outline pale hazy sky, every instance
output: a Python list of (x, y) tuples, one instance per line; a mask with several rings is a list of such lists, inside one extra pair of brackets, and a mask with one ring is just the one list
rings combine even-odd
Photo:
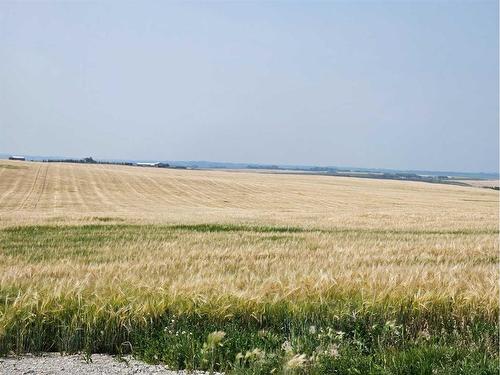
[(276, 2), (33, 2), (14, 3), (0, 2), (0, 152), (21, 154), (134, 159), (195, 160), (473, 171), (498, 171), (499, 128), (498, 55), (498, 3), (494, 1), (454, 1)]

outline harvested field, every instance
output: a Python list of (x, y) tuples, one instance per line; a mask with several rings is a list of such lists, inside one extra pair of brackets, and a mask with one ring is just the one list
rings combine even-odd
[(220, 171), (198, 171), (78, 164), (4, 162), (0, 163), (0, 349), (3, 354), (43, 351), (129, 353), (153, 363), (164, 363), (173, 368), (221, 370), (237, 373), (349, 373), (351, 368), (363, 373), (427, 373), (436, 368), (442, 373), (498, 373), (498, 226), (499, 194), (493, 190), (413, 182)]
[(492, 188), (499, 187), (500, 185), (499, 180), (457, 180), (455, 181), (459, 182), (472, 186), (482, 188)]
[(265, 174), (248, 172), (178, 170), (105, 165), (84, 165), (60, 163), (9, 162), (3, 161), (0, 166), (0, 226), (43, 223), (77, 223), (99, 217), (103, 220), (117, 219), (137, 223), (233, 223), (264, 225), (285, 225), (316, 228), (332, 228), (433, 229), (498, 229), (498, 194), (491, 191), (436, 184), (323, 176)]

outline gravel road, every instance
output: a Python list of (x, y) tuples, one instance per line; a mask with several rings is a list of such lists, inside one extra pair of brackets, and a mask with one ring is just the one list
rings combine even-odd
[[(62, 356), (57, 353), (50, 353), (40, 356), (27, 355), (19, 357), (8, 357), (0, 358), (0, 374), (19, 375), (77, 375), (81, 374), (88, 375), (141, 374), (176, 375), (183, 375), (188, 373), (184, 371), (175, 371), (169, 370), (160, 365), (149, 365), (129, 357), (124, 357), (125, 361), (120, 361), (111, 356), (107, 355), (96, 354), (92, 355), (92, 362), (85, 362), (83, 355), (72, 355)], [(201, 372), (194, 372), (190, 373), (200, 375), (207, 373)]]

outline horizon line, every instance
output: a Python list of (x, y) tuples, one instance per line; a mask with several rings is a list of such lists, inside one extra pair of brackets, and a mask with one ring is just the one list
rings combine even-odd
[(311, 168), (312, 167), (344, 169), (373, 170), (380, 170), (410, 172), (423, 172), (465, 174), (479, 174), (494, 175), (498, 178), (500, 178), (500, 171), (470, 171), (448, 170), (439, 170), (415, 168), (405, 168), (375, 167), (346, 166), (317, 164), (298, 164), (263, 162), (239, 162), (204, 160), (191, 160), (169, 159), (116, 158), (101, 158), (87, 155), (78, 157), (73, 156), (51, 155), (37, 155), (18, 153), (12, 153), (0, 152), (0, 160), (10, 156), (23, 156), (27, 158), (36, 158), (40, 159), (44, 158), (51, 159), (59, 158), (68, 159), (79, 159), (87, 157), (91, 157), (98, 161), (123, 161), (146, 162), (151, 162), (155, 161), (160, 162), (200, 163), (224, 164), (233, 165), (262, 166), (293, 167)]

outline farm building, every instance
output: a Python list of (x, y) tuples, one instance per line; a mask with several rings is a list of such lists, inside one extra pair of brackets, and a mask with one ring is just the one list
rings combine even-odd
[(24, 161), (26, 160), (24, 156), (10, 156), (9, 159), (10, 160)]
[(156, 163), (144, 162), (140, 162), (136, 163), (137, 166), (144, 167), (157, 167), (161, 164), (157, 162)]

